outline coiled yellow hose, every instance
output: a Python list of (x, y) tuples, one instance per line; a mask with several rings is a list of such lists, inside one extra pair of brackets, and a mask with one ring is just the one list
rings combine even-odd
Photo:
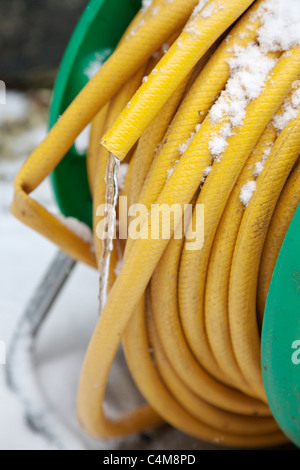
[[(166, 422), (187, 433), (204, 440), (229, 446), (258, 447), (282, 444), (287, 441), (272, 417), (263, 386), (260, 361), (260, 332), (265, 304), (272, 274), (283, 239), (300, 200), (299, 158), (300, 148), (300, 113), (293, 97), (299, 89), (300, 61), (300, 45), (294, 44), (288, 49), (264, 50), (258, 38), (264, 5), (270, 0), (167, 1), (157, 0), (151, 9), (140, 13), (126, 32), (114, 55), (72, 105), (46, 140), (28, 161), (16, 180), (16, 190), (12, 210), (16, 216), (51, 239), (73, 256), (90, 264), (99, 265), (102, 247), (97, 228), (100, 217), (97, 210), (105, 201), (105, 175), (109, 152), (130, 165), (122, 192), (132, 204), (140, 203), (147, 210), (140, 222), (140, 239), (129, 238), (123, 245), (123, 267), (117, 276), (115, 271), (120, 249), (115, 242), (110, 267), (109, 296), (95, 328), (84, 362), (78, 391), (78, 415), (82, 427), (94, 437), (124, 436)], [(85, 125), (95, 117), (87, 160), (89, 180), (93, 196), (95, 255), (91, 254), (84, 243), (27, 196), (55, 166)], [(224, 108), (217, 121), (213, 119), (214, 106), (226, 101), (232, 82), (232, 64), (239, 52), (253, 47), (271, 65), (257, 94), (244, 101), (243, 118), (234, 123), (232, 110), (242, 101), (241, 95), (231, 99), (229, 111)], [(107, 417), (103, 407), (108, 376), (122, 339), (129, 370), (148, 404), (115, 418)], [(172, 229), (170, 239), (155, 238), (151, 231), (163, 205), (169, 206), (191, 204), (193, 208), (192, 219), (179, 239)], [(204, 206), (204, 244), (194, 251), (189, 248), (197, 222), (198, 208)], [(285, 116), (288, 106), (294, 108), (290, 117), (280, 129), (275, 123)], [(215, 155), (211, 145), (214, 138), (221, 138), (221, 150)], [(241, 195), (249, 183), (253, 193), (245, 203)], [(171, 48), (163, 55), (160, 48), (167, 40)], [(128, 214), (120, 213), (120, 222)]]

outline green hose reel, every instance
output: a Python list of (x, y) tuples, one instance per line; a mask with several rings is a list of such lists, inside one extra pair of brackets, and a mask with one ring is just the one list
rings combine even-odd
[[(54, 125), (58, 119), (80, 91), (89, 81), (89, 69), (105, 61), (114, 50), (126, 28), (141, 6), (141, 0), (91, 0), (85, 10), (73, 34), (63, 58), (55, 85), (52, 103), (50, 111), (50, 128)], [(85, 154), (81, 154), (74, 144), (70, 150), (52, 174), (52, 182), (59, 207), (64, 216), (72, 216), (92, 227), (92, 200), (88, 184)]]
[[(275, 267), (266, 307), (262, 336), (262, 369), (265, 388), (271, 410), (280, 427), (293, 443), (300, 447), (300, 206), (290, 226)], [(106, 60), (113, 51), (129, 23), (141, 6), (141, 0), (91, 0), (80, 20), (71, 39), (63, 59), (56, 82), (50, 113), (50, 128), (54, 125), (59, 117), (89, 80), (89, 69)], [(85, 154), (81, 154), (74, 144), (52, 175), (52, 182), (58, 204), (62, 213), (66, 216), (72, 216), (92, 227), (92, 200), (88, 184)]]

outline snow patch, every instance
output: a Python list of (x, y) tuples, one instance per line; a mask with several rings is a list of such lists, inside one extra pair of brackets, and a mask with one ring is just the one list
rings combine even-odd
[(71, 231), (74, 233), (85, 242), (88, 243), (93, 244), (93, 234), (90, 228), (85, 224), (77, 219), (73, 217), (65, 217), (65, 216), (61, 214), (57, 214), (56, 217), (59, 221)]
[(194, 9), (192, 15), (192, 17), (196, 17), (202, 10), (208, 2), (210, 0), (200, 0), (198, 4)]
[(91, 79), (98, 73), (104, 63), (112, 53), (112, 49), (106, 49), (101, 52), (96, 53), (94, 59), (90, 61), (88, 65), (84, 71), (85, 76)]
[(6, 95), (6, 104), (1, 106), (0, 125), (7, 123), (16, 123), (24, 121), (27, 117), (29, 113), (30, 107), (29, 101), (27, 97), (23, 94), (16, 91), (7, 90)]
[(146, 11), (152, 6), (153, 0), (142, 0), (142, 10)]
[(266, 161), (273, 147), (273, 143), (268, 146), (263, 154), (262, 160), (261, 161), (256, 163), (255, 166), (253, 174), (253, 176), (258, 177), (261, 173), (264, 167)]
[(283, 111), (282, 114), (275, 115), (272, 121), (273, 124), (278, 133), (279, 134), (292, 120), (296, 118), (300, 111), (300, 88), (293, 92), (291, 98), (287, 97), (282, 106)]
[(170, 179), (176, 167), (179, 162), (179, 160), (176, 160), (174, 166), (171, 168), (167, 170), (167, 182)]
[(245, 48), (236, 45), (233, 50), (233, 57), (229, 59), (230, 77), (226, 85), (219, 98), (212, 107), (209, 113), (212, 124), (217, 125), (224, 120), (228, 122), (222, 129), (219, 136), (215, 136), (210, 143), (210, 148), (215, 159), (219, 157), (226, 148), (226, 140), (231, 135), (234, 128), (242, 125), (245, 117), (247, 104), (259, 96), (272, 69), (277, 61), (266, 56), (255, 43), (251, 43)]
[(118, 186), (119, 190), (121, 191), (124, 189), (126, 177), (128, 172), (129, 166), (130, 165), (126, 163), (122, 163), (120, 166), (119, 171), (117, 176)]
[(193, 139), (196, 133), (200, 130), (201, 126), (201, 124), (199, 124), (195, 126), (195, 130), (191, 133), (190, 137), (184, 143), (179, 145), (178, 150), (181, 155), (183, 155), (187, 149), (189, 145)]
[(262, 3), (252, 17), (252, 21), (255, 21), (259, 17), (262, 25), (258, 31), (258, 40), (262, 48), (265, 52), (270, 51), (286, 51), (293, 47), (300, 45), (300, 4), (299, 0), (267, 0)]
[(89, 145), (91, 130), (91, 124), (89, 124), (81, 133), (77, 138), (74, 143), (76, 150), (80, 155), (84, 155), (87, 152)]
[(242, 188), (240, 194), (240, 200), (243, 204), (246, 208), (247, 207), (253, 195), (253, 194), (256, 189), (256, 181), (248, 181)]

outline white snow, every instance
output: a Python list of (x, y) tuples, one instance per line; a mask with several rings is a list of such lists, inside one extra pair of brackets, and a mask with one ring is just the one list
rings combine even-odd
[(24, 120), (27, 116), (29, 112), (30, 108), (29, 101), (25, 95), (17, 91), (7, 90), (6, 93), (6, 101), (5, 105), (0, 104), (0, 125), (6, 123), (10, 123), (12, 122), (17, 123)]
[(80, 238), (85, 242), (90, 244), (93, 245), (93, 234), (90, 228), (85, 224), (77, 219), (73, 217), (65, 217), (64, 215), (60, 214), (56, 214), (56, 218), (65, 226), (71, 231), (73, 232)]
[(210, 118), (213, 124), (217, 125), (223, 121), (226, 123), (222, 128), (219, 136), (213, 135), (209, 147), (214, 158), (218, 158), (225, 151), (227, 144), (226, 140), (232, 133), (234, 128), (242, 125), (245, 117), (246, 107), (250, 101), (258, 97), (261, 92), (270, 72), (277, 61), (266, 56), (255, 43), (251, 43), (245, 48), (237, 46), (233, 49), (234, 55), (229, 61), (230, 77), (225, 88), (218, 99), (212, 107), (209, 113)]
[(146, 11), (152, 6), (153, 0), (142, 0), (142, 9)]
[(207, 177), (212, 170), (212, 166), (208, 166), (204, 171), (204, 176)]
[(258, 40), (264, 51), (276, 51), (278, 50), (285, 51), (300, 44), (300, 4), (299, 0), (267, 0), (261, 4), (257, 11), (253, 16), (253, 21), (258, 17), (260, 18), (262, 25), (258, 32)]
[(253, 174), (253, 176), (258, 177), (261, 173), (264, 167), (265, 163), (267, 159), (270, 154), (273, 147), (273, 144), (270, 144), (266, 149), (264, 153), (261, 161), (256, 163), (255, 166)]
[[(212, 123), (216, 125), (223, 121), (231, 125), (227, 133), (222, 130), (219, 136), (213, 135), (209, 147), (214, 158), (220, 157), (226, 148), (226, 140), (231, 134), (234, 128), (242, 125), (245, 117), (247, 104), (259, 96), (272, 69), (277, 61), (267, 56), (267, 52), (280, 50), (284, 51), (300, 43), (300, 2), (296, 0), (267, 0), (261, 4), (256, 13), (252, 15), (252, 22), (260, 17), (261, 25), (258, 32), (258, 43), (251, 43), (246, 47), (234, 46), (233, 51), (233, 57), (228, 61), (230, 69), (230, 77), (219, 98), (210, 110), (209, 115)], [(274, 119), (274, 123), (277, 129), (281, 130), (297, 115), (300, 93), (296, 91), (292, 102), (287, 105), (283, 115)], [(261, 167), (258, 163), (256, 170), (258, 173)]]
[(201, 12), (204, 7), (208, 2), (210, 0), (199, 0), (199, 2), (196, 6), (193, 11), (192, 16), (195, 17)]
[(223, 153), (226, 149), (228, 145), (228, 143), (225, 138), (222, 137), (218, 135), (216, 135), (209, 143), (209, 148), (213, 156), (216, 157)]
[(154, 17), (158, 14), (160, 10), (160, 6), (155, 6), (152, 11), (152, 16)]
[(75, 141), (75, 143), (74, 144), (76, 149), (79, 154), (83, 155), (87, 152), (89, 144), (90, 135), (91, 131), (91, 124), (89, 124), (80, 134)]
[(95, 54), (95, 58), (92, 59), (84, 71), (84, 74), (90, 79), (92, 79), (98, 72), (101, 68), (103, 64), (106, 60), (111, 54), (112, 53), (112, 49), (107, 48), (102, 51)]
[[(116, 449), (120, 444), (120, 440), (104, 441), (91, 439), (79, 429), (76, 416), (76, 400), (78, 381), (86, 349), (98, 317), (98, 272), (84, 265), (78, 264), (50, 312), (39, 335), (35, 346), (36, 352), (36, 374), (38, 381), (38, 389), (32, 386), (31, 379), (25, 374), (28, 366), (22, 353), (17, 359), (21, 375), (26, 381), (26, 387), (23, 391), (23, 397), (33, 402), (43, 411), (45, 404), (39, 401), (41, 396), (66, 425), (70, 434), (69, 447), (77, 442), (76, 448), (98, 449)], [(37, 286), (40, 282), (57, 252), (58, 248), (41, 236), (21, 223), (10, 214), (9, 208), (13, 195), (13, 181), (28, 155), (28, 149), (41, 142), (38, 138), (31, 139), (34, 134), (42, 136), (34, 127), (21, 135), (25, 146), (17, 146), (18, 155), (9, 156), (0, 152), (0, 257), (1, 261), (0, 280), (0, 341), (5, 343), (8, 363), (11, 358), (11, 341), (21, 316), (28, 305)], [(50, 443), (41, 435), (31, 429), (25, 419), (23, 406), (20, 400), (8, 387), (6, 381), (7, 365), (0, 365), (0, 450), (57, 450), (56, 446)], [(126, 405), (135, 406), (137, 394), (129, 379), (123, 362), (119, 361), (113, 369), (114, 382), (109, 382), (108, 394), (112, 399), (113, 406), (126, 395)], [(47, 179), (32, 195), (52, 212), (58, 211), (49, 182)], [(122, 394), (117, 396), (115, 391), (116, 380), (122, 380)], [(19, 122), (21, 112), (17, 111), (15, 116), (9, 111), (12, 124)], [(122, 448), (132, 447), (132, 438), (122, 441)], [(29, 345), (25, 329), (21, 347)], [(20, 103), (28, 102), (25, 95), (20, 98)], [(27, 115), (22, 112), (22, 120)]]
[(117, 263), (114, 271), (116, 276), (118, 277), (120, 275), (123, 265), (123, 259), (119, 259)]
[(15, 154), (25, 154), (23, 153), (29, 154), (43, 141), (47, 134), (47, 127), (45, 124), (41, 124), (36, 127), (30, 130), (25, 131), (18, 136), (14, 137), (12, 143), (13, 149)]
[(167, 180), (165, 181), (168, 181), (171, 177), (176, 167), (179, 162), (179, 160), (176, 160), (173, 167), (167, 170)]
[(224, 6), (220, 1), (214, 1), (216, 2), (212, 2), (209, 4), (204, 8), (203, 7), (203, 11), (201, 11), (200, 16), (202, 18), (209, 18), (219, 10), (221, 10), (225, 7)]
[(199, 19), (205, 19), (209, 18), (214, 14), (218, 13), (218, 10), (222, 10), (224, 7), (220, 1), (200, 0), (198, 4), (194, 9), (192, 14), (191, 19), (185, 27), (184, 31), (192, 35), (196, 40), (201, 32), (198, 25)]
[(226, 123), (222, 128), (219, 134), (213, 133), (212, 138), (209, 143), (209, 148), (214, 159), (217, 159), (226, 149), (228, 145), (227, 139), (231, 134), (232, 136), (231, 127), (229, 123)]
[(211, 165), (207, 167), (206, 167), (204, 171), (202, 180), (201, 181), (201, 186), (203, 186), (203, 184), (204, 184), (206, 180), (208, 175), (211, 173), (212, 169), (212, 165)]
[(247, 207), (253, 195), (253, 194), (256, 189), (256, 181), (248, 181), (242, 188), (240, 194), (240, 200), (243, 204), (246, 208)]
[(195, 129), (191, 134), (189, 138), (184, 143), (179, 145), (178, 150), (181, 155), (183, 155), (189, 146), (191, 142), (196, 134), (200, 129), (201, 128), (201, 124), (197, 124), (195, 127)]
[(117, 177), (119, 191), (122, 191), (124, 188), (126, 178), (129, 168), (129, 164), (125, 163), (121, 163), (121, 165), (120, 165)]
[(220, 97), (210, 110), (210, 118), (214, 124), (218, 124), (224, 117), (228, 118), (232, 127), (236, 127), (241, 125), (245, 116), (245, 110), (248, 103), (252, 100), (258, 97), (261, 92), (269, 73), (275, 64), (275, 60), (268, 57), (263, 53), (255, 43), (251, 43), (245, 49), (238, 46), (234, 47), (234, 56), (229, 60), (230, 72), (230, 77), (225, 88)]
[[(283, 112), (275, 115), (272, 122), (276, 129), (279, 134), (292, 120), (296, 118), (300, 111), (300, 88), (297, 88), (292, 94), (291, 98), (287, 97), (283, 104)], [(295, 86), (299, 86), (299, 82)]]

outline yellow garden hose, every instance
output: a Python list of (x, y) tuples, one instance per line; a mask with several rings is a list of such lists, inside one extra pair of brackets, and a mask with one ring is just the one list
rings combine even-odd
[[(114, 241), (109, 270), (108, 297), (97, 323), (86, 354), (78, 389), (78, 418), (83, 428), (95, 438), (123, 436), (167, 422), (186, 433), (209, 442), (248, 448), (279, 445), (286, 442), (270, 411), (263, 385), (260, 358), (260, 332), (266, 299), (275, 263), (287, 229), (300, 201), (300, 86), (300, 44), (296, 42), (283, 46), (275, 42), (267, 49), (262, 32), (272, 6), (270, 0), (217, 0), (183, 1), (156, 0), (148, 10), (142, 9), (126, 32), (115, 52), (66, 112), (44, 142), (29, 159), (17, 178), (12, 212), (19, 218), (48, 237), (74, 257), (97, 267), (102, 261), (103, 214), (99, 209), (106, 203), (106, 185), (107, 163), (111, 154), (128, 164), (128, 172), (120, 195), (126, 196), (131, 211), (119, 200), (119, 227), (134, 220), (133, 207), (144, 208), (137, 224), (139, 237), (134, 238), (129, 230), (127, 240)], [(27, 196), (59, 162), (78, 134), (93, 119), (87, 165), (89, 182), (93, 198), (94, 250)], [(130, 372), (147, 403), (113, 419), (105, 413), (104, 403), (108, 376), (118, 349), (122, 342)], [(185, 210), (187, 204), (191, 210), (187, 226), (178, 228), (176, 216), (168, 237), (162, 237), (163, 226), (159, 226), (159, 238), (152, 232), (158, 221), (163, 222), (161, 211), (163, 207)], [(199, 225), (199, 216), (204, 214), (204, 225)]]
[[(167, 39), (184, 25), (196, 4), (198, 0), (173, 0), (171, 4), (158, 0), (162, 4), (158, 15), (153, 15), (153, 9), (143, 14), (148, 21), (141, 22), (137, 32), (131, 35), (126, 32), (124, 41), (107, 61), (96, 75), (76, 98), (51, 130), (46, 138), (25, 164), (15, 183), (15, 197), (11, 209), (15, 216), (31, 227), (51, 240), (58, 245), (71, 256), (90, 265), (95, 266), (95, 258), (88, 245), (75, 235), (37, 203), (31, 200), (28, 196), (55, 168), (70, 148), (78, 136), (97, 114), (106, 103), (117, 93), (122, 86), (161, 46)], [(131, 27), (136, 28), (136, 20)]]
[(89, 185), (92, 196), (94, 196), (94, 188), (96, 165), (99, 152), (100, 144), (100, 139), (104, 132), (104, 128), (106, 120), (108, 108), (109, 103), (107, 103), (100, 111), (95, 118), (92, 123), (91, 129), (90, 142), (86, 157), (87, 171)]
[[(142, 85), (140, 89), (131, 101), (130, 105), (125, 109), (109, 132), (102, 138), (102, 144), (119, 159), (123, 159), (162, 106), (175, 90), (183, 79), (192, 69), (208, 49), (239, 16), (252, 4), (254, 0), (223, 0), (222, 4), (216, 4), (214, 0), (210, 0), (204, 8), (210, 8), (210, 3), (218, 10), (208, 17), (201, 15), (201, 11), (192, 15), (192, 17), (178, 39), (172, 46), (160, 62), (157, 68), (157, 73), (151, 73), (146, 84)], [(127, 133), (130, 127), (131, 132)]]
[(242, 221), (237, 239), (232, 262), (229, 291), (229, 317), (232, 341), (238, 363), (242, 367), (246, 379), (262, 398), (264, 395), (264, 391), (261, 374), (260, 359), (260, 340), (257, 326), (255, 297), (260, 256), (270, 220), (278, 198), (286, 180), (299, 154), (300, 136), (300, 114), (296, 120), (292, 121), (280, 135), (276, 141), (257, 183), (257, 188), (249, 204), (249, 209)]
[(281, 246), (290, 223), (295, 213), (299, 203), (300, 197), (300, 162), (298, 162), (291, 173), (278, 201), (277, 205), (271, 220), (263, 250), (261, 262), (259, 270), (257, 299), (258, 303), (257, 306), (262, 319), (272, 275)]

